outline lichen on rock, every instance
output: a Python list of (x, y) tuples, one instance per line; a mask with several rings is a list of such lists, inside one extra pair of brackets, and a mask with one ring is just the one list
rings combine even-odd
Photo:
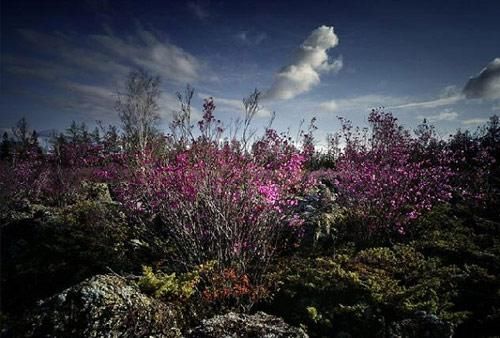
[(203, 321), (199, 326), (189, 331), (186, 337), (193, 338), (255, 338), (259, 337), (268, 338), (307, 338), (308, 336), (302, 329), (291, 326), (285, 323), (283, 319), (262, 312), (258, 312), (252, 315), (230, 312), (224, 315), (219, 315)]
[(29, 337), (140, 337), (148, 336), (161, 337), (180, 337), (180, 324), (182, 320), (181, 311), (173, 304), (167, 304), (143, 294), (135, 284), (119, 276), (111, 275), (97, 275), (38, 303), (36, 307), (28, 312), (22, 324), (16, 331), (23, 331), (24, 336)]

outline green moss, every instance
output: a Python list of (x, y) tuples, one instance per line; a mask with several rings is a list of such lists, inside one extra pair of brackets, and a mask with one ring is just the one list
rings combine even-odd
[(181, 274), (172, 273), (168, 274), (163, 272), (153, 272), (152, 268), (148, 266), (143, 266), (143, 274), (138, 281), (138, 285), (142, 291), (152, 295), (157, 298), (162, 298), (166, 300), (178, 300), (183, 301), (187, 300), (193, 296), (202, 279), (202, 274), (212, 270), (215, 266), (215, 262), (208, 262), (208, 263), (200, 265), (190, 272)]
[[(283, 316), (296, 325), (304, 324), (308, 326), (311, 334), (331, 336), (343, 330), (361, 336), (373, 330), (386, 330), (390, 323), (412, 317), (418, 311), (434, 314), (441, 318), (457, 324), (467, 318), (468, 312), (455, 307), (454, 302), (458, 296), (456, 287), (458, 280), (465, 270), (453, 265), (449, 266), (443, 265), (439, 259), (426, 257), (409, 245), (399, 245), (391, 248), (383, 247), (364, 250), (352, 256), (342, 255), (333, 258), (329, 257), (297, 259), (292, 263), (288, 262), (283, 272), (283, 286), (271, 306), (271, 311)], [(482, 270), (477, 270), (478, 274), (483, 273), (482, 278), (487, 278)]]
[(174, 273), (169, 274), (161, 273), (154, 273), (151, 267), (144, 266), (143, 275), (140, 280), (139, 278), (138, 284), (142, 291), (153, 295), (157, 298), (162, 298), (170, 300), (175, 299), (183, 300), (188, 299), (192, 296), (195, 291), (195, 287), (199, 280), (199, 276), (192, 275), (186, 276), (184, 275), (179, 277)]

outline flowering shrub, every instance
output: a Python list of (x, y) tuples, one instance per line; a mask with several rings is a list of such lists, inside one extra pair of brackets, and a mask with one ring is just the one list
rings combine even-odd
[(454, 183), (456, 187), (456, 196), (461, 200), (474, 205), (483, 206), (494, 197), (494, 183), (492, 179), (494, 176), (495, 167), (498, 168), (495, 157), (498, 146), (494, 142), (492, 145), (487, 143), (487, 135), (482, 135), (478, 134), (474, 135), (467, 131), (465, 132), (458, 131), (449, 141), (449, 146), (453, 160), (453, 166), (457, 174), (454, 179)]
[(38, 152), (27, 150), (22, 157), (16, 157), (11, 161), (4, 161), (1, 163), (2, 167), (0, 171), (0, 185), (2, 194), (2, 198), (9, 200), (17, 200), (25, 198), (32, 199), (36, 199), (46, 185), (48, 173), (43, 165), (44, 159)]
[(300, 222), (293, 214), (293, 208), (297, 203), (297, 194), (304, 192), (311, 184), (305, 180), (304, 164), (307, 158), (273, 130), (268, 130), (266, 134), (254, 147), (250, 153), (243, 150), (235, 140), (221, 144), (213, 138), (222, 132), (220, 124), (213, 116), (213, 101), (207, 100), (204, 106), (204, 120), (198, 124), (201, 136), (166, 160), (149, 157), (123, 180), (118, 192), (119, 198), (135, 216), (145, 220), (154, 219), (159, 223), (174, 249), (170, 257), (173, 262), (180, 263), (187, 272), (197, 265), (210, 260), (217, 260), (221, 270), (233, 268), (239, 276), (247, 276), (253, 285), (258, 285), (267, 265), (279, 247), (285, 244), (285, 232), (292, 232), (300, 227)]
[(344, 121), (342, 133), (346, 145), (338, 159), (333, 177), (333, 182), (338, 191), (338, 202), (349, 210), (361, 224), (361, 230), (365, 236), (399, 233), (403, 235), (409, 230), (408, 226), (416, 219), (429, 210), (437, 203), (449, 200), (452, 196), (451, 180), (453, 173), (450, 167), (448, 152), (444, 149), (434, 150), (431, 157), (425, 147), (421, 150), (423, 156), (415, 156), (419, 140), (414, 138), (397, 123), (397, 119), (390, 114), (374, 109), (369, 117), (372, 134), (368, 137), (367, 131), (354, 130), (348, 122)]
[(38, 203), (42, 202), (47, 205), (61, 205), (72, 204), (78, 199), (83, 182), (87, 181), (110, 182), (119, 177), (119, 173), (123, 168), (126, 156), (118, 153), (111, 153), (101, 144), (93, 144), (89, 142), (64, 142), (56, 145), (51, 153), (44, 154), (37, 148), (26, 149), (21, 153), (14, 153), (12, 159), (1, 161), (0, 185), (1, 197), (9, 201), (17, 201), (23, 199)]
[(266, 167), (251, 157), (241, 153), (227, 144), (220, 147), (212, 143), (194, 143), (190, 148), (180, 152), (169, 163), (159, 163), (150, 158), (138, 171), (132, 173), (130, 180), (124, 181), (119, 192), (120, 199), (139, 217), (156, 217), (162, 224), (167, 236), (175, 246), (174, 260), (185, 265), (188, 270), (194, 266), (215, 258), (224, 267), (238, 267), (242, 271), (251, 270), (250, 275), (256, 279), (276, 250), (278, 243), (291, 215), (291, 208), (295, 203), (294, 195), (303, 175), (300, 165), (301, 159), (297, 156), (290, 156), (289, 160), (277, 167)]

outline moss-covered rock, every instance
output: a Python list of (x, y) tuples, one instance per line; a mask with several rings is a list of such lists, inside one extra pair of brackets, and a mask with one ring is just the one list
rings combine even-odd
[(161, 302), (142, 293), (136, 285), (119, 276), (109, 275), (98, 275), (38, 303), (32, 310), (28, 311), (23, 320), (14, 330), (15, 334), (27, 337), (142, 337), (146, 336), (163, 337), (177, 337), (181, 336), (182, 312), (174, 305)]

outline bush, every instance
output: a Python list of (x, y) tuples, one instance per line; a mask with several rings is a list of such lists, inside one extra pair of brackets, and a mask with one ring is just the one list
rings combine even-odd
[(444, 149), (422, 147), (421, 140), (411, 137), (410, 133), (397, 124), (397, 120), (389, 113), (373, 110), (368, 119), (371, 129), (370, 136), (366, 130), (353, 129), (349, 122), (343, 120), (342, 136), (346, 145), (336, 163), (336, 168), (330, 174), (331, 183), (336, 189), (340, 206), (348, 209), (351, 219), (350, 225), (355, 225), (355, 240), (361, 241), (372, 240), (377, 237), (383, 240), (395, 239), (411, 231), (411, 224), (423, 214), (429, 211), (437, 203), (449, 200), (453, 194), (450, 180), (453, 175), (447, 154)]
[(385, 336), (391, 324), (406, 318), (412, 318), (417, 311), (426, 311), (447, 320), (457, 320), (463, 318), (467, 313), (449, 311), (450, 301), (454, 292), (449, 290), (450, 282), (446, 279), (459, 271), (454, 267), (441, 267), (439, 262), (432, 259), (426, 259), (408, 246), (392, 248), (378, 248), (362, 251), (356, 256), (340, 255), (333, 259), (326, 257), (313, 259), (295, 260), (285, 268), (281, 290), (266, 310), (283, 317), (295, 325), (304, 324), (312, 336), (335, 336), (341, 332), (347, 332), (357, 337), (368, 336)]
[(183, 274), (177, 277), (176, 273), (167, 274), (162, 272), (154, 273), (152, 268), (147, 266), (143, 266), (143, 276), (138, 281), (138, 285), (142, 291), (153, 295), (157, 298), (162, 298), (165, 300), (173, 300), (184, 301), (189, 299), (195, 292), (201, 278), (200, 275), (201, 272), (208, 271), (213, 268), (213, 264), (209, 264), (208, 266), (201, 266), (192, 272)]
[(102, 181), (111, 182), (111, 179), (117, 177), (123, 166), (125, 156), (109, 153), (101, 145), (86, 143), (65, 143), (57, 146), (53, 153), (45, 154), (38, 152), (27, 152), (11, 161), (0, 161), (0, 199), (9, 204), (25, 199), (31, 202), (48, 206), (60, 206), (71, 205), (82, 199), (86, 198), (86, 185)]
[(235, 268), (226, 268), (221, 271), (215, 271), (207, 276), (206, 286), (202, 293), (203, 300), (219, 309), (237, 309), (247, 311), (257, 302), (265, 298), (269, 295), (270, 288), (269, 281), (265, 284), (257, 285), (253, 285), (248, 275), (244, 273), (239, 273)]
[[(131, 215), (146, 222), (153, 220), (163, 231), (165, 237), (174, 248), (167, 258), (173, 265), (180, 265), (184, 271), (188, 271), (205, 262), (215, 260), (222, 273), (226, 269), (235, 269), (238, 276), (247, 276), (253, 285), (260, 285), (262, 276), (276, 252), (286, 244), (286, 233), (295, 233), (302, 221), (294, 216), (293, 208), (297, 203), (297, 194), (304, 192), (309, 187), (303, 167), (305, 156), (270, 129), (264, 138), (255, 145), (252, 154), (242, 150), (236, 142), (218, 144), (203, 136), (192, 142), (188, 148), (179, 151), (167, 161), (151, 157), (130, 171), (130, 175), (119, 188), (119, 198), (131, 211)], [(200, 124), (201, 132), (208, 135), (207, 126), (214, 117), (210, 114), (204, 114), (210, 120)], [(264, 159), (263, 152), (269, 156)]]

